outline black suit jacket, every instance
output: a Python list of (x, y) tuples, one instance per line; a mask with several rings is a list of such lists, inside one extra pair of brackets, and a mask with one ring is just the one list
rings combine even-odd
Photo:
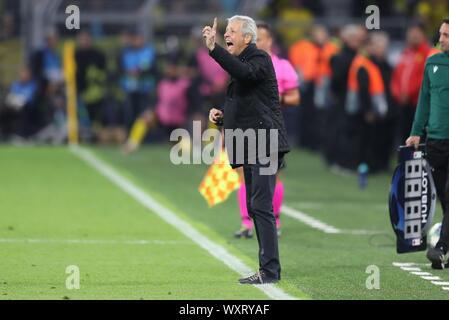
[[(211, 57), (225, 70), (230, 74), (231, 79), (227, 89), (226, 100), (222, 110), (224, 113), (224, 129), (241, 129), (244, 131), (247, 129), (266, 129), (266, 140), (267, 142), (266, 151), (269, 151), (269, 129), (277, 129), (278, 133), (278, 153), (281, 155), (290, 151), (283, 116), (280, 108), (279, 97), (277, 82), (275, 73), (271, 58), (266, 52), (258, 49), (255, 44), (251, 44), (237, 57), (232, 55), (222, 47), (216, 44), (214, 49), (210, 53)], [(248, 160), (248, 149), (256, 149), (255, 146), (249, 146), (245, 143), (245, 164)], [(230, 158), (231, 166), (238, 167), (242, 163), (236, 163), (235, 158)], [(229, 152), (230, 141), (225, 141)], [(257, 149), (257, 156), (259, 156), (258, 147)]]

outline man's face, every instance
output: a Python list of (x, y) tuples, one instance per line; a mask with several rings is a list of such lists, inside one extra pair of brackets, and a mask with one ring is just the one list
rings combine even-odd
[(368, 50), (369, 54), (377, 58), (381, 59), (385, 59), (385, 58), (387, 54), (389, 43), (388, 39), (377, 37), (379, 38), (370, 39), (368, 47)]
[(345, 39), (345, 44), (346, 42), (347, 46), (354, 50), (358, 50), (361, 46), (363, 46), (366, 41), (367, 36), (366, 29), (359, 27), (352, 35)]
[(135, 35), (133, 39), (133, 47), (136, 48), (140, 48), (144, 46), (145, 41), (143, 36), (141, 35)]
[(412, 27), (407, 30), (406, 40), (409, 46), (413, 47), (417, 47), (418, 46), (425, 41), (425, 36), (423, 32), (420, 28), (416, 27)]
[(25, 82), (29, 81), (30, 79), (31, 81), (31, 73), (29, 69), (25, 68), (21, 69), (20, 72), (19, 77), (20, 75), (20, 81)]
[(80, 48), (85, 49), (87, 49), (91, 47), (91, 39), (89, 34), (84, 32), (80, 34), (78, 38), (78, 41)]
[(328, 35), (327, 30), (323, 27), (315, 27), (312, 31), (312, 33), (311, 33), (313, 41), (321, 46), (325, 44), (326, 43), (328, 39)]
[(56, 35), (49, 35), (47, 38), (47, 43), (48, 47), (52, 49), (56, 49), (58, 44), (58, 39)]
[(228, 52), (233, 55), (237, 56), (249, 45), (251, 38), (250, 36), (244, 36), (242, 29), (243, 22), (238, 20), (233, 20), (228, 23), (224, 37), (227, 47)]
[(443, 23), (439, 30), (440, 34), (439, 40), (441, 47), (442, 51), (446, 52), (444, 53), (449, 53), (449, 24), (445, 23)]
[(267, 53), (271, 53), (272, 43), (273, 42), (269, 32), (264, 28), (258, 28), (257, 35), (257, 40), (256, 44), (258, 48), (259, 49), (260, 49), (267, 52)]

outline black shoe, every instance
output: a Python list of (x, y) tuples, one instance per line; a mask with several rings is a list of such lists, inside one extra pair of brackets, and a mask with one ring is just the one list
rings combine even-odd
[(237, 238), (252, 238), (253, 236), (253, 231), (244, 227), (243, 226), (240, 230), (234, 233), (234, 237)]
[(247, 284), (258, 285), (262, 284), (275, 283), (279, 281), (278, 279), (271, 278), (267, 277), (265, 273), (262, 271), (260, 271), (255, 274), (251, 276), (244, 278), (239, 279), (239, 283), (242, 284)]
[(446, 262), (445, 261), (445, 254), (442, 248), (440, 247), (434, 247), (436, 248), (432, 248), (428, 249), (426, 257), (431, 261), (431, 267), (434, 269), (444, 269), (448, 267), (448, 263)]

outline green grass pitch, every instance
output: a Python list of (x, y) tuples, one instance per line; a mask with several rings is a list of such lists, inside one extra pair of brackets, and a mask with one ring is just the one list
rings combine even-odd
[[(131, 197), (66, 148), (0, 146), (0, 299), (269, 299), (266, 294), (254, 286), (242, 286), (237, 283), (238, 274)], [(280, 243), (282, 281), (276, 286), (290, 295), (302, 299), (448, 299), (449, 292), (425, 279), (392, 265), (393, 262), (414, 262), (423, 271), (439, 277), (440, 281), (449, 281), (449, 272), (431, 270), (423, 252), (403, 255), (395, 254), (395, 243), (386, 205), (390, 179), (389, 175), (370, 176), (367, 190), (358, 190), (357, 177), (336, 175), (329, 172), (319, 156), (302, 151), (293, 151), (287, 157), (287, 168), (281, 173), (286, 189), (285, 204), (338, 229), (375, 231), (377, 234), (329, 234), (285, 215), (281, 216), (282, 228)], [(117, 148), (90, 148), (93, 153), (210, 239), (224, 247), (253, 269), (257, 268), (257, 239), (240, 240), (232, 238), (232, 234), (240, 225), (235, 193), (224, 203), (210, 209), (196, 189), (208, 167), (204, 165), (175, 166), (169, 162), (169, 146), (150, 146), (129, 157), (122, 155)], [(80, 269), (80, 290), (66, 289), (66, 268), (72, 264)], [(380, 289), (368, 290), (365, 285), (367, 277), (366, 267), (376, 265), (380, 271)], [(439, 206), (435, 221), (442, 219)]]

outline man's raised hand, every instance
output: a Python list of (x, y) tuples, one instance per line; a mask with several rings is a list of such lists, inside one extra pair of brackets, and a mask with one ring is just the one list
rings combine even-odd
[(208, 26), (205, 26), (202, 32), (204, 40), (205, 38), (205, 43), (208, 49), (211, 51), (215, 48), (215, 39), (217, 28), (217, 19), (215, 16), (214, 20), (213, 25), (212, 27)]

